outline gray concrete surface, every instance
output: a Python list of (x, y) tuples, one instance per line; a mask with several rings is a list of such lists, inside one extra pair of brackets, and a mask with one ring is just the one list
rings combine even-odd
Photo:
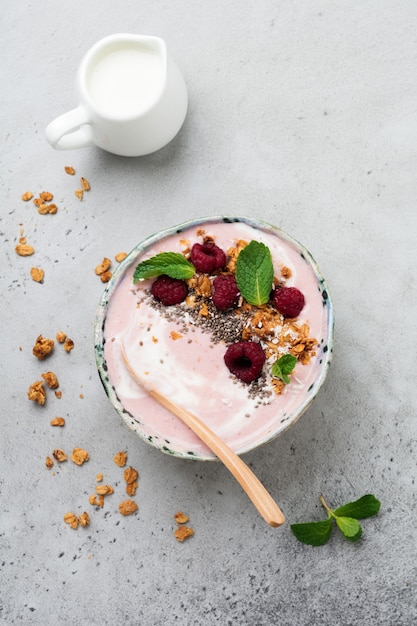
[[(135, 1), (41, 2), (3, 2), (1, 22), (2, 149), (1, 160), (1, 515), (0, 618), (4, 624), (46, 625), (63, 624), (290, 626), (410, 626), (416, 622), (416, 395), (415, 391), (416, 317), (415, 247), (417, 230), (417, 6), (414, 0), (336, 0), (240, 2)], [(288, 523), (280, 529), (268, 528), (221, 464), (200, 464), (169, 458), (141, 442), (123, 425), (105, 397), (95, 369), (92, 320), (103, 288), (93, 269), (103, 258), (131, 248), (148, 234), (189, 218), (220, 213), (261, 217), (283, 228), (310, 249), (329, 283), (336, 310), (335, 354), (329, 376), (318, 398), (301, 420), (278, 440), (244, 457), (284, 509)], [(92, 149), (56, 153), (44, 140), (44, 127), (56, 116), (76, 105), (72, 83), (80, 57), (96, 40), (117, 31), (163, 36), (184, 74), (190, 93), (190, 107), (184, 128), (172, 144), (152, 156), (129, 160)], [(335, 532), (327, 546), (312, 549), (295, 541), (289, 523), (321, 518), (320, 492), (335, 506), (370, 492), (383, 503), (378, 517), (364, 521), (363, 540), (352, 545)], [(122, 471), (111, 460), (118, 450), (127, 450), (130, 464), (139, 470), (138, 514), (123, 519), (117, 509), (124, 490)], [(63, 397), (59, 400), (49, 393), (46, 407), (37, 407), (26, 398), (27, 389), (45, 368), (57, 372)], [(52, 336), (61, 328), (76, 342), (70, 355), (57, 347), (44, 368), (30, 353), (37, 335)], [(73, 447), (87, 448), (91, 460), (80, 468), (69, 462), (45, 470), (44, 457), (58, 447), (70, 453)], [(52, 190), (59, 209), (57, 215), (41, 216), (20, 194)], [(87, 503), (99, 471), (116, 492), (98, 512)], [(196, 536), (182, 544), (175, 542), (173, 514), (179, 509), (188, 513)], [(63, 514), (72, 510), (90, 512), (91, 526), (74, 531), (63, 523)], [(67, 164), (91, 182), (91, 190), (80, 203), (74, 196), (77, 180), (63, 173)], [(20, 258), (14, 251), (22, 229), (36, 251), (32, 258)], [(44, 284), (33, 283), (28, 273), (33, 264), (45, 268)], [(64, 429), (51, 428), (48, 421), (59, 414), (67, 419)]]

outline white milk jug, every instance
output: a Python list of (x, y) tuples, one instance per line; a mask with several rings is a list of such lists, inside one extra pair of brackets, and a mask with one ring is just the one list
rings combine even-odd
[(79, 105), (51, 122), (46, 129), (46, 138), (53, 147), (60, 150), (75, 149), (95, 145), (109, 152), (123, 156), (142, 156), (156, 151), (168, 144), (176, 135), (183, 124), (187, 112), (188, 100), (187, 90), (182, 74), (168, 53), (165, 42), (158, 37), (127, 34), (116, 34), (107, 37), (96, 43), (85, 55), (78, 69), (76, 84), (79, 98)]

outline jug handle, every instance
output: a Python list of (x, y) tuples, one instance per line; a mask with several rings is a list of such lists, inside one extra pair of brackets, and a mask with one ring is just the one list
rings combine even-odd
[(91, 126), (89, 125), (90, 121), (87, 111), (82, 107), (78, 107), (65, 113), (58, 117), (49, 124), (45, 130), (45, 134), (48, 141), (55, 149), (62, 150), (81, 148), (94, 145), (94, 143)]

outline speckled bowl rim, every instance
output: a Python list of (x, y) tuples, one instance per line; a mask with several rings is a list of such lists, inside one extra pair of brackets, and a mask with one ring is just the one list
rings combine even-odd
[(124, 260), (119, 264), (105, 288), (101, 297), (96, 311), (94, 327), (95, 357), (99, 376), (109, 401), (127, 426), (132, 430), (145, 442), (164, 453), (179, 458), (206, 461), (217, 460), (217, 457), (204, 455), (190, 451), (178, 451), (161, 436), (157, 438), (147, 435), (139, 429), (140, 422), (125, 409), (108, 377), (106, 361), (104, 355), (104, 330), (106, 315), (110, 300), (125, 272), (145, 250), (164, 238), (178, 234), (190, 228), (220, 222), (232, 223), (240, 222), (278, 237), (299, 252), (312, 269), (320, 287), (327, 314), (325, 340), (320, 348), (318, 375), (307, 391), (305, 400), (296, 411), (287, 417), (284, 424), (280, 421), (276, 432), (268, 433), (262, 439), (235, 451), (240, 455), (255, 449), (272, 441), (285, 432), (294, 425), (311, 404), (317, 395), (325, 380), (332, 359), (334, 326), (334, 310), (327, 284), (310, 252), (300, 243), (281, 229), (258, 218), (220, 216), (205, 217), (190, 220), (171, 227), (165, 228), (149, 236), (134, 247)]

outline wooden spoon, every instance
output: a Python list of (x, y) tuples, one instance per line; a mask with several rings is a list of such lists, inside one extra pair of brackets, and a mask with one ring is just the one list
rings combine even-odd
[(174, 414), (196, 434), (205, 444), (223, 463), (239, 483), (263, 518), (270, 526), (275, 527), (282, 525), (285, 521), (283, 513), (259, 480), (237, 454), (227, 445), (197, 417), (170, 400), (157, 390), (150, 387), (148, 383), (143, 380), (132, 367), (128, 360), (123, 345), (121, 349), (123, 359), (133, 379), (141, 386), (158, 402)]

